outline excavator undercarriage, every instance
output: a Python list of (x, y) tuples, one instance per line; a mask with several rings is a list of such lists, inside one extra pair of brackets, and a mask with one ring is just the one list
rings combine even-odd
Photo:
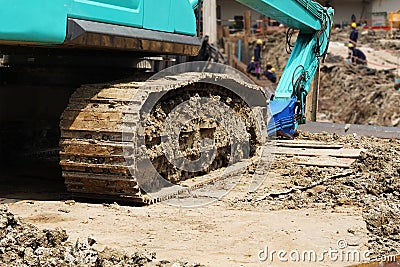
[[(68, 190), (73, 197), (130, 202), (151, 203), (172, 197), (183, 189), (175, 186), (188, 179), (212, 174), (221, 175), (218, 171), (255, 155), (257, 148), (263, 142), (262, 129), (266, 130), (257, 114), (263, 114), (265, 124), (268, 104), (260, 88), (232, 75), (203, 72), (164, 71), (166, 76), (151, 78), (153, 73), (145, 69), (122, 69), (108, 72), (102, 67), (94, 67), (89, 73), (87, 67), (75, 68), (60, 64), (52, 69), (41, 67), (37, 60), (35, 67), (26, 65), (26, 59), (8, 57), (6, 62), (16, 64), (2, 69), (9, 80), (2, 85), (2, 92), (8, 92), (9, 99), (17, 99), (17, 95), (33, 94), (29, 104), (19, 110), (20, 116), (14, 120), (8, 111), (2, 122), (2, 142), (4, 150), (2, 156), (10, 156), (9, 162), (20, 162), (26, 170), (35, 165), (47, 166), (46, 162), (60, 162), (62, 177)], [(168, 123), (169, 116), (178, 110), (185, 123), (173, 129), (173, 133), (179, 133), (177, 149), (181, 154), (176, 155), (163, 145), (163, 130)], [(210, 99), (218, 104), (195, 116), (191, 108), (205, 106)], [(233, 111), (226, 123), (220, 115), (225, 112), (224, 107)], [(185, 160), (198, 163), (196, 167), (187, 168), (183, 165)], [(17, 104), (13, 100), (1, 103), (10, 109)], [(240, 132), (233, 128), (239, 123), (244, 123), (244, 131)], [(59, 177), (58, 171), (47, 169), (49, 176)], [(192, 63), (204, 70), (210, 63)], [(30, 110), (47, 112), (29, 114)], [(19, 127), (9, 128), (15, 121)], [(103, 73), (102, 78), (98, 78), (98, 73)], [(22, 147), (16, 147), (14, 143), (19, 143)]]
[[(60, 152), (62, 171), (68, 190), (78, 196), (101, 197), (140, 202), (153, 202), (159, 199), (164, 199), (174, 195), (171, 191), (166, 195), (158, 195), (157, 199), (145, 194), (156, 192), (190, 178), (204, 175), (254, 155), (257, 147), (262, 141), (259, 125), (249, 105), (239, 95), (245, 94), (255, 99), (262, 97), (262, 93), (257, 87), (221, 74), (199, 73), (185, 73), (145, 82), (136, 81), (106, 84), (85, 85), (79, 88), (71, 97), (67, 108), (63, 113), (60, 124), (61, 133)], [(179, 115), (187, 120), (181, 129), (174, 129), (174, 133), (179, 132), (179, 149), (183, 160), (195, 161), (206, 155), (207, 160), (200, 161), (196, 169), (181, 168), (172, 162), (167, 149), (163, 149), (162, 132), (170, 114), (179, 106), (186, 103), (191, 106), (201, 106), (208, 99), (213, 99), (235, 111), (236, 115), (229, 124), (234, 125), (234, 119), (244, 122), (246, 133), (242, 136), (235, 136), (237, 143), (232, 143), (229, 129), (219, 123), (220, 110), (210, 110), (207, 114), (192, 116), (190, 107), (185, 107), (179, 110)], [(209, 82), (218, 79), (231, 83), (240, 94), (238, 94), (220, 85)], [(240, 149), (244, 147), (249, 149), (245, 155), (234, 155), (233, 149)], [(156, 180), (159, 176), (171, 183), (170, 185)], [(175, 162), (180, 156), (173, 155)], [(150, 159), (151, 166), (145, 164)], [(201, 143), (208, 139), (208, 144)], [(139, 144), (143, 140), (143, 147)]]

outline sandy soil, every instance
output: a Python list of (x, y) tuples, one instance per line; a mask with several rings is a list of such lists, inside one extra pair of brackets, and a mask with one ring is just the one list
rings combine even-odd
[[(191, 263), (199, 262), (208, 266), (260, 266), (257, 253), (266, 246), (272, 250), (310, 250), (321, 251), (337, 247), (337, 241), (342, 239), (354, 245), (354, 249), (366, 249), (367, 232), (361, 209), (356, 207), (334, 208), (307, 208), (303, 209), (270, 211), (266, 209), (231, 204), (233, 199), (246, 201), (245, 184), (241, 185), (220, 201), (204, 207), (189, 209), (172, 207), (161, 203), (145, 207), (136, 207), (96, 204), (80, 203), (67, 204), (63, 201), (37, 201), (8, 199), (10, 210), (25, 221), (33, 224), (41, 229), (52, 229), (58, 227), (66, 230), (72, 242), (81, 237), (94, 237), (97, 242), (94, 247), (100, 250), (109, 247), (130, 251), (145, 249), (156, 252), (157, 260), (186, 258)], [(289, 264), (275, 260), (272, 266), (286, 266)], [(332, 266), (332, 262), (312, 264), (316, 266)], [(342, 266), (341, 262), (335, 265)]]

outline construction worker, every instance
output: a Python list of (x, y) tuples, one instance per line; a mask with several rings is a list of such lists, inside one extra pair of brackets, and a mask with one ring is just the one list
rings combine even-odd
[(264, 73), (264, 74), (267, 78), (269, 80), (273, 83), (276, 83), (277, 79), (276, 75), (275, 74), (276, 70), (271, 65), (267, 64), (267, 68)]
[(250, 63), (248, 64), (247, 69), (246, 68), (247, 73), (251, 74), (255, 76), (255, 68), (256, 70), (254, 59), (255, 59), (254, 55), (251, 59)]
[(349, 58), (350, 58), (352, 63), (361, 64), (365, 65), (366, 64), (367, 64), (366, 56), (365, 55), (361, 50), (357, 49), (353, 43), (349, 43), (348, 46), (349, 50), (350, 48)]
[(352, 31), (351, 31), (349, 39), (350, 39), (349, 42), (354, 44), (356, 46), (358, 38), (358, 32), (356, 28), (357, 28), (357, 25), (354, 21), (351, 25)]
[(256, 42), (256, 45), (254, 49), (254, 56), (255, 68), (255, 72), (258, 80), (259, 78), (260, 80), (261, 66), (261, 46), (263, 43), (264, 42), (260, 39), (259, 38)]

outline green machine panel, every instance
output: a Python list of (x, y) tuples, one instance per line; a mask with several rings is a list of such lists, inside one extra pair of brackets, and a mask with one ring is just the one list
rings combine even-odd
[(66, 39), (68, 19), (76, 19), (113, 25), (158, 31), (192, 36), (196, 36), (196, 23), (193, 8), (189, 0), (11, 0), (0, 0), (0, 43), (62, 44)]

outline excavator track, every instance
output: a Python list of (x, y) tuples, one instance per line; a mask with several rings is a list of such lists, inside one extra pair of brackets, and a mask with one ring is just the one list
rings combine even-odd
[[(85, 85), (76, 90), (71, 97), (68, 106), (62, 114), (60, 124), (61, 135), (60, 146), (60, 163), (67, 190), (78, 197), (119, 200), (130, 202), (150, 203), (169, 198), (177, 193), (172, 190), (155, 198), (145, 193), (142, 184), (158, 183), (154, 178), (154, 170), (165, 179), (175, 185), (192, 177), (207, 176), (209, 181), (221, 176), (220, 170), (227, 167), (233, 158), (229, 131), (220, 125), (215, 118), (206, 117), (191, 119), (179, 132), (179, 148), (185, 158), (189, 160), (199, 159), (202, 153), (209, 153), (198, 145), (206, 138), (213, 140), (217, 152), (210, 165), (199, 171), (184, 170), (171, 164), (161, 145), (161, 130), (169, 114), (182, 103), (201, 103), (203, 98), (216, 99), (234, 111), (238, 119), (244, 122), (247, 133), (234, 137), (242, 144), (249, 144), (248, 157), (255, 155), (258, 146), (263, 142), (259, 120), (265, 120), (267, 103), (260, 88), (224, 74), (200, 73), (192, 72), (168, 76), (159, 79), (142, 82), (138, 79), (128, 82)], [(139, 139), (144, 141), (141, 146), (132, 141)], [(152, 166), (145, 165), (146, 160), (150, 161)], [(258, 118), (253, 114), (261, 114)], [(183, 114), (188, 116), (194, 114)]]

